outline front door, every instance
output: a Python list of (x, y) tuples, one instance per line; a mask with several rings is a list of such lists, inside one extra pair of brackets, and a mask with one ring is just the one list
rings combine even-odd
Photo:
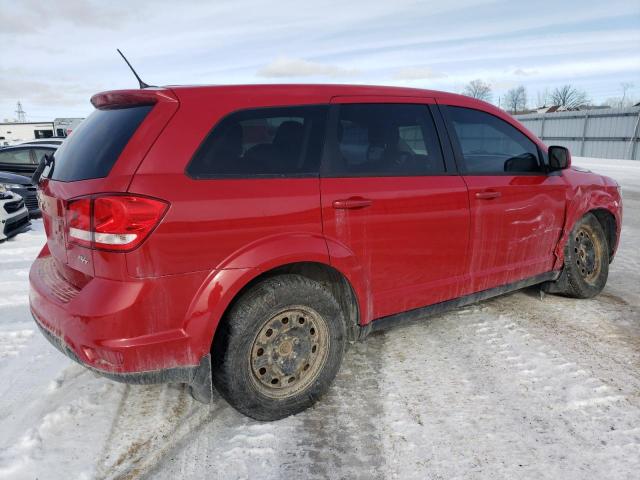
[(451, 125), (450, 131), (464, 180), (468, 187), (471, 212), (471, 250), (469, 271), (471, 276), (471, 290), (475, 292), (511, 283), (552, 270), (555, 259), (554, 252), (564, 223), (566, 184), (559, 172), (547, 174), (540, 150), (532, 140), (510, 123), (486, 112), (467, 108), (450, 106), (442, 108)]
[[(321, 192), (324, 235), (351, 251), (368, 285), (369, 296), (366, 300), (370, 318), (378, 318), (459, 296), (466, 277), (469, 223), (467, 190), (463, 180), (453, 172), (447, 170), (431, 110), (428, 105), (433, 103), (431, 99), (385, 98), (382, 104), (378, 98), (359, 97), (339, 98), (334, 99), (321, 178)], [(329, 250), (332, 262), (338, 266), (344, 259), (343, 252), (333, 251), (330, 243)]]

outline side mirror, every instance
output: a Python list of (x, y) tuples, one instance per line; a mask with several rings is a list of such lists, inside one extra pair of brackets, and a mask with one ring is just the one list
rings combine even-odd
[(568, 169), (571, 165), (571, 155), (569, 151), (566, 147), (558, 146), (549, 146), (548, 149), (549, 166), (552, 171), (559, 170)]

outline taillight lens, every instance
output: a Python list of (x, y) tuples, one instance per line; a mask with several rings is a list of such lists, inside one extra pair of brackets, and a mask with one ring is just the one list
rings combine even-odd
[(155, 199), (130, 195), (106, 195), (76, 200), (69, 203), (67, 209), (67, 222), (68, 234), (70, 242), (96, 249), (115, 251), (129, 251), (140, 245), (148, 235), (159, 223), (168, 207), (166, 202)]
[(80, 199), (69, 203), (66, 212), (66, 222), (69, 238), (74, 243), (87, 247), (91, 247), (92, 234), (91, 233), (91, 199)]

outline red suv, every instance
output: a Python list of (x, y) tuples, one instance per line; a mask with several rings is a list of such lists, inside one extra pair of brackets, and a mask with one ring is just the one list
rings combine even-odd
[(548, 291), (588, 299), (602, 290), (621, 234), (621, 200), (617, 184), (612, 179), (571, 167), (567, 149), (546, 146), (508, 114), (486, 103), (449, 93), (403, 88), (326, 85), (256, 85), (250, 86), (174, 87), (105, 92), (91, 98), (96, 109), (47, 162), (38, 192), (48, 241), (31, 268), (31, 313), (47, 338), (68, 356), (111, 379), (133, 383), (182, 382), (190, 385), (193, 396), (205, 402), (212, 398), (212, 384), (238, 411), (260, 420), (278, 419), (305, 409), (320, 397), (336, 375), (347, 343), (399, 322), (540, 283)]

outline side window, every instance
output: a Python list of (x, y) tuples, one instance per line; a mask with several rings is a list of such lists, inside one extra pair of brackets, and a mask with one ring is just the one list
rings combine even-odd
[(53, 135), (53, 130), (47, 130), (49, 129), (45, 130), (34, 130), (34, 136), (36, 139), (47, 138), (51, 138)]
[(327, 168), (327, 176), (403, 176), (436, 174), (445, 172), (443, 157), (434, 123), (429, 111), (425, 105), (402, 104), (344, 104), (340, 106), (337, 124), (337, 147), (330, 157), (330, 164)]
[(49, 155), (55, 152), (51, 149), (34, 149), (34, 155), (36, 160), (36, 164), (39, 164), (42, 159), (45, 155)]
[(0, 151), (0, 163), (13, 164), (30, 164), (32, 163), (30, 154), (28, 149), (14, 149), (16, 150)]
[(464, 160), (464, 169), (466, 173), (534, 173), (542, 170), (536, 144), (510, 124), (492, 115), (482, 111), (459, 107), (448, 107), (449, 117), (453, 124)]
[(309, 106), (305, 107), (282, 107), (240, 111), (232, 114), (224, 119), (211, 131), (194, 156), (186, 171), (194, 178), (237, 177), (248, 177), (257, 175), (276, 176), (294, 176), (317, 175), (321, 156), (327, 107), (323, 106)]

